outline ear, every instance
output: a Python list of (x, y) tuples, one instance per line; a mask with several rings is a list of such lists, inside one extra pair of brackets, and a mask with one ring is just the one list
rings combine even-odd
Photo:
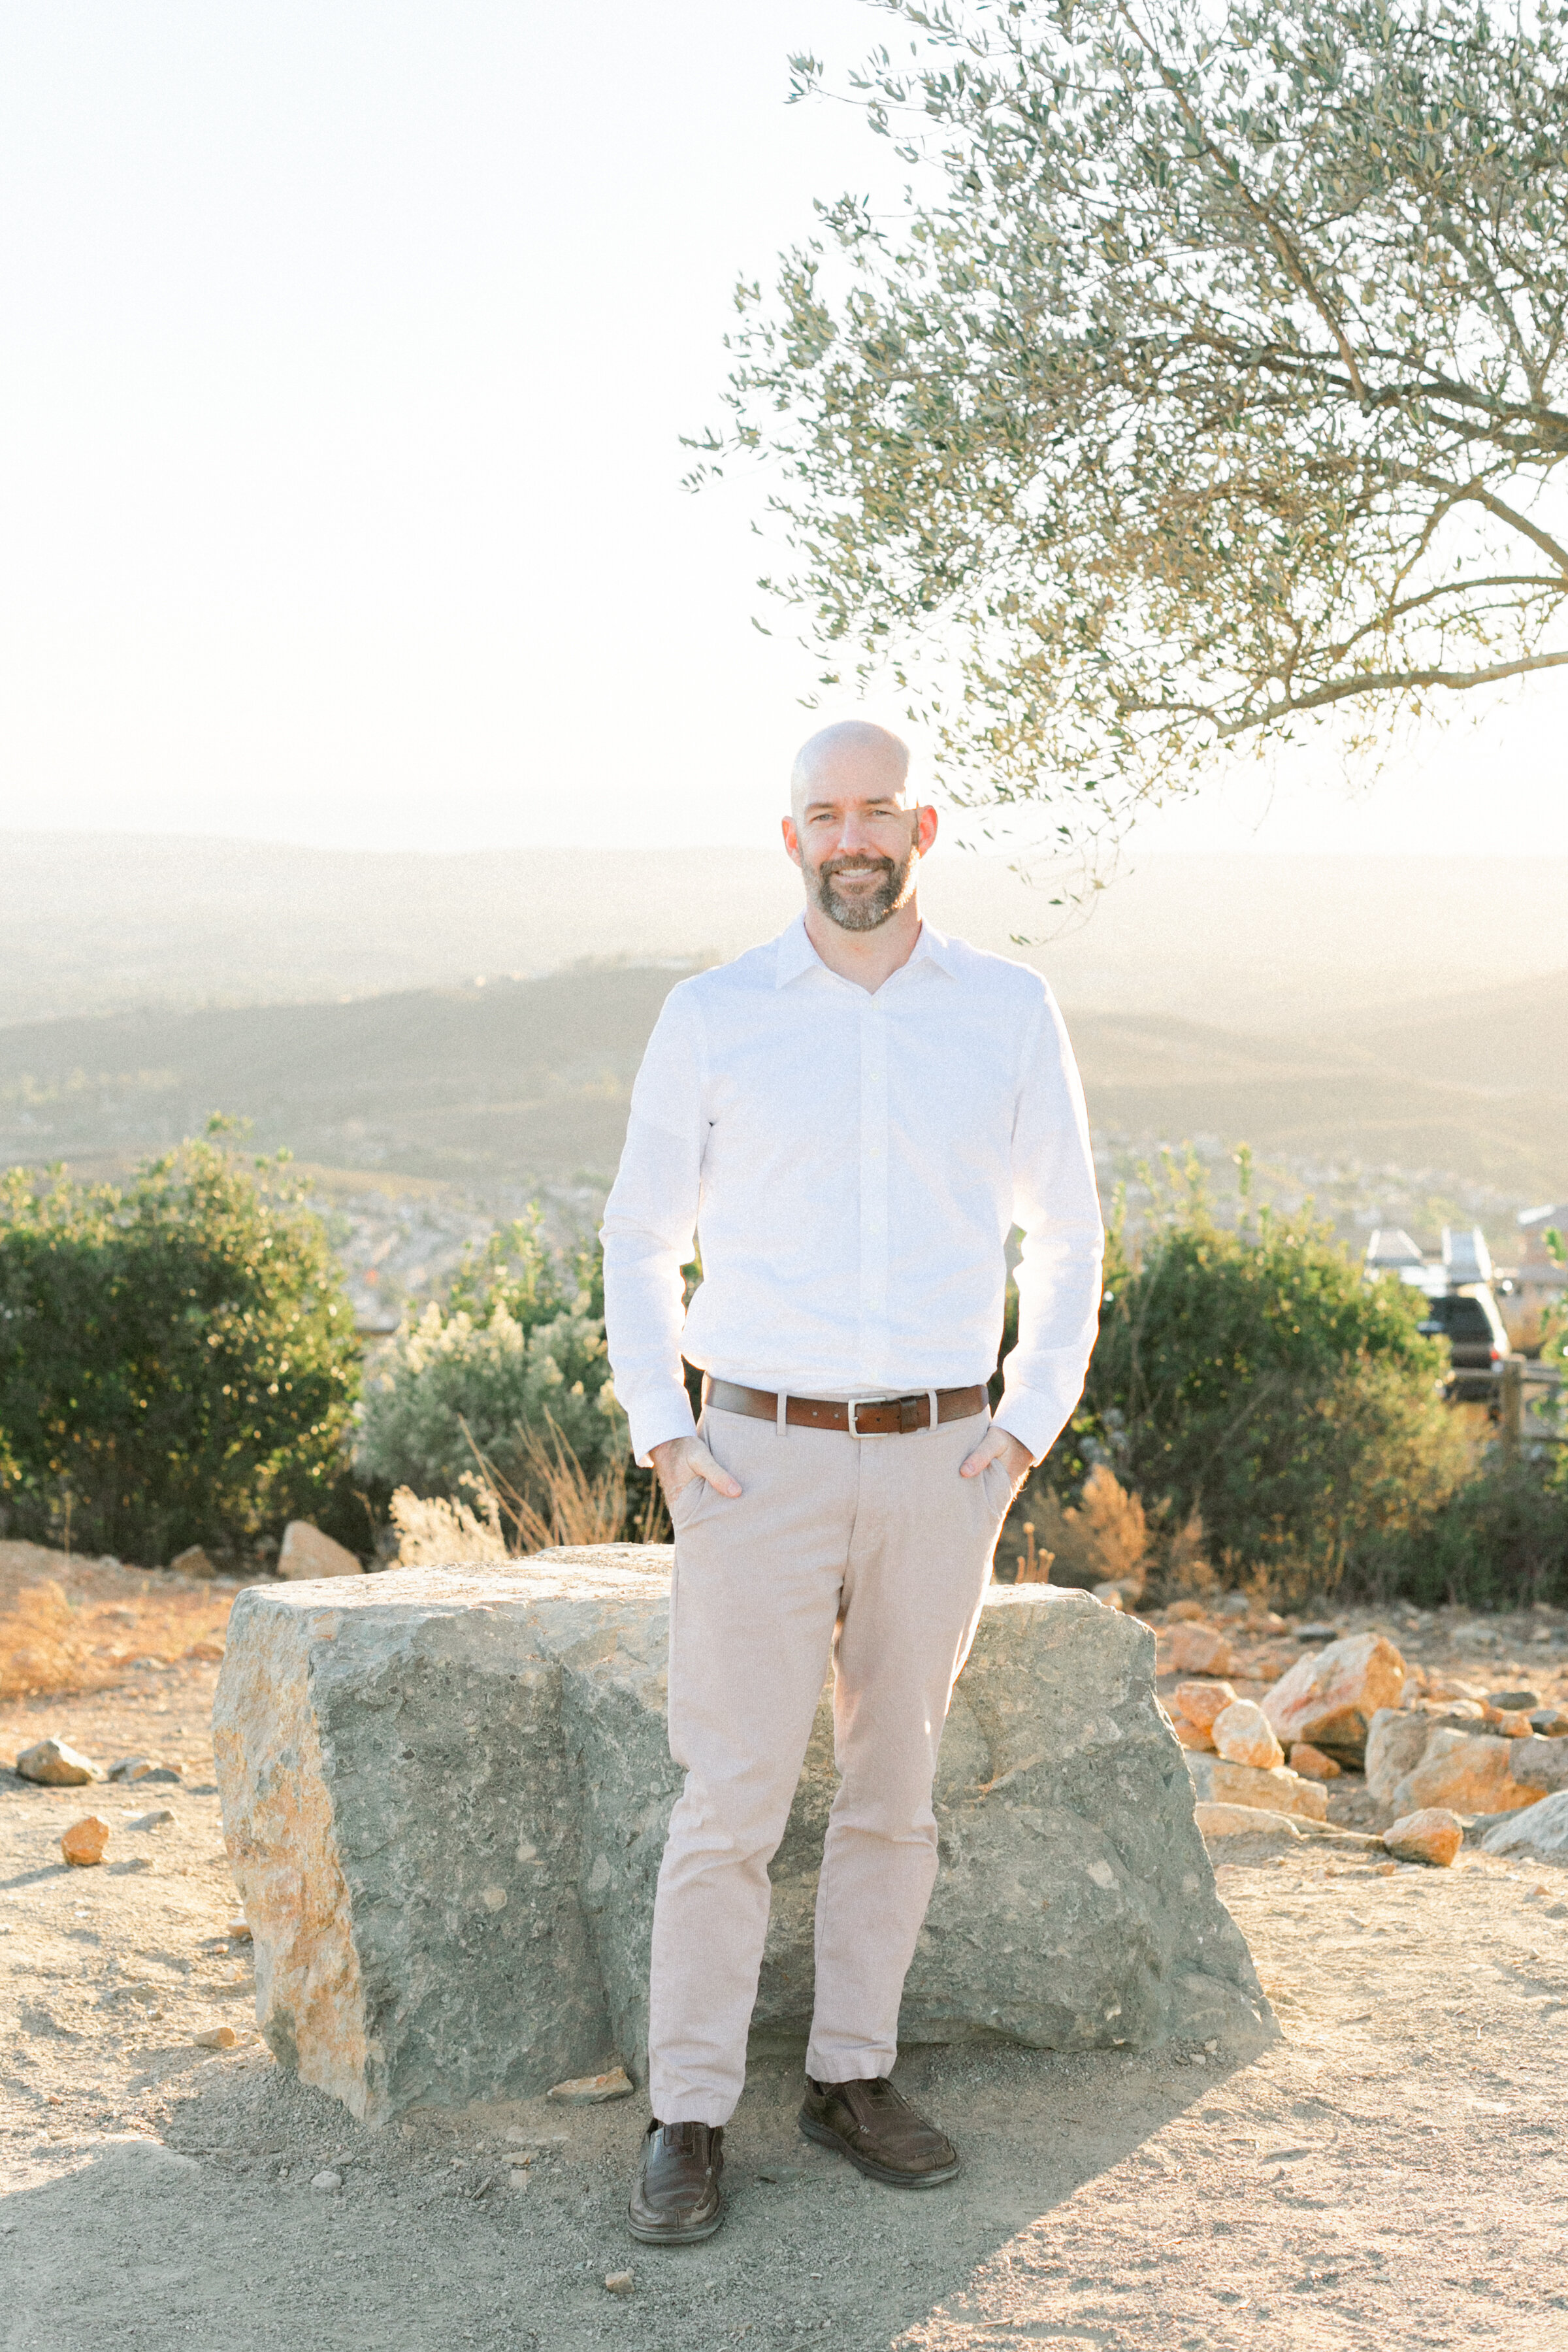
[(803, 863), (796, 826), (793, 816), (785, 816), (781, 822), (782, 836), (786, 854), (798, 868)]
[(929, 803), (920, 803), (916, 811), (915, 845), (921, 857), (928, 854), (937, 836), (939, 820), (936, 809)]

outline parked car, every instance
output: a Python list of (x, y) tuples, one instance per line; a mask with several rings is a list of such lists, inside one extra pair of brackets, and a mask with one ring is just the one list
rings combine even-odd
[(1446, 1391), (1454, 1402), (1490, 1402), (1496, 1393), (1498, 1367), (1510, 1352), (1509, 1339), (1490, 1286), (1483, 1282), (1428, 1296), (1426, 1313), (1419, 1327), (1425, 1334), (1447, 1339), (1451, 1367)]

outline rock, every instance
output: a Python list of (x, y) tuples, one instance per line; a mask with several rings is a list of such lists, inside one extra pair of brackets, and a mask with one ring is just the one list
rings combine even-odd
[(196, 2046), (215, 2050), (226, 2050), (237, 2047), (238, 2036), (235, 2029), (226, 2024), (220, 2024), (195, 2033), (193, 2038)]
[(1396, 1788), (1422, 1759), (1433, 1728), (1432, 1718), (1423, 1712), (1384, 1707), (1375, 1711), (1369, 1726), (1364, 1753), (1364, 1769), (1368, 1790), (1382, 1807), (1394, 1803)]
[(14, 1769), (22, 1778), (45, 1786), (73, 1786), (89, 1784), (100, 1778), (99, 1767), (63, 1742), (47, 1738), (17, 1753)]
[(1377, 1709), (1398, 1707), (1405, 1680), (1405, 1664), (1395, 1646), (1381, 1634), (1367, 1633), (1335, 1641), (1317, 1654), (1303, 1657), (1269, 1690), (1262, 1703), (1265, 1715), (1284, 1747), (1303, 1738), (1343, 1763), (1362, 1768), (1371, 1720)]
[(164, 1827), (173, 1822), (174, 1816), (172, 1811), (166, 1807), (162, 1807), (137, 1817), (127, 1823), (128, 1827), (138, 1831), (150, 1832)]
[(1184, 1759), (1198, 1802), (1237, 1804), (1321, 1822), (1327, 1819), (1328, 1794), (1321, 1786), (1299, 1777), (1283, 1766), (1268, 1770), (1226, 1761), (1223, 1759), (1187, 1752)]
[(1420, 1760), (1399, 1780), (1385, 1801), (1400, 1815), (1435, 1806), (1466, 1813), (1490, 1813), (1519, 1810), (1544, 1792), (1521, 1785), (1511, 1769), (1516, 1757), (1530, 1745), (1485, 1735), (1476, 1736), (1442, 1725), (1432, 1727)]
[(1232, 1670), (1232, 1652), (1226, 1636), (1202, 1624), (1178, 1624), (1167, 1634), (1168, 1649), (1164, 1662), (1173, 1672), (1225, 1676)]
[(1522, 1711), (1528, 1714), (1531, 1710), (1541, 1707), (1543, 1703), (1539, 1693), (1527, 1687), (1512, 1687), (1483, 1694), (1486, 1704), (1503, 1712)]
[(1510, 1760), (1512, 1776), (1517, 1782), (1542, 1794), (1553, 1793), (1568, 1788), (1568, 1738), (1543, 1738), (1533, 1736), (1514, 1744)]
[(1175, 1714), (1171, 1717), (1172, 1727), (1184, 1748), (1202, 1752), (1214, 1753), (1214, 1743), (1208, 1733), (1184, 1716)]
[(1464, 1826), (1450, 1810), (1431, 1807), (1420, 1809), (1396, 1821), (1384, 1834), (1383, 1843), (1397, 1860), (1421, 1862), (1442, 1867), (1450, 1866), (1464, 1843)]
[(1202, 1603), (1194, 1599), (1184, 1599), (1171, 1602), (1164, 1612), (1171, 1622), (1201, 1622), (1205, 1616), (1206, 1612)]
[(252, 1931), (247, 1922), (242, 1916), (229, 1921), (225, 1932), (232, 1943), (249, 1943), (252, 1939)]
[(320, 2171), (313, 2176), (310, 2184), (312, 2190), (319, 2193), (329, 2194), (341, 2190), (343, 2185), (342, 2175), (335, 2169), (328, 2168)]
[(1217, 1754), (1227, 1762), (1253, 1767), (1268, 1772), (1284, 1763), (1284, 1753), (1261, 1707), (1250, 1701), (1237, 1700), (1223, 1710), (1211, 1726), (1211, 1737)]
[[(329, 1595), (278, 1582), (249, 1587), (236, 1599), (213, 1717), (228, 1853), (255, 1939), (258, 2021), (280, 2063), (374, 2123), (410, 2108), (533, 2095), (621, 2060), (629, 2078), (645, 2081), (647, 1964), (654, 1883), (680, 1773), (669, 1759), (664, 1718), (669, 1550), (619, 1546), (547, 1552), (517, 1566), (401, 1570), (335, 1584)], [(1244, 1943), (1221, 1906), (1193, 1814), (1193, 1786), (1154, 1695), (1151, 1632), (1075, 1591), (1032, 1583), (990, 1588), (946, 1728), (935, 1799), (942, 1866), (908, 1978), (900, 2030), (906, 2044), (990, 2035), (1046, 2048), (1148, 2047), (1168, 2039), (1253, 2038), (1272, 2029)], [(773, 1916), (758, 1988), (757, 2048), (793, 2046), (810, 2018), (815, 1883), (835, 1778), (826, 1692), (773, 1871)], [(1277, 1779), (1321, 1802), (1321, 1792), (1281, 1772)]]
[(215, 1565), (204, 1549), (198, 1545), (193, 1545), (179, 1553), (170, 1562), (171, 1572), (203, 1580), (210, 1580), (216, 1577), (216, 1571)]
[(1533, 1733), (1546, 1737), (1559, 1737), (1568, 1735), (1568, 1712), (1554, 1706), (1543, 1706), (1531, 1713), (1530, 1719)]
[(101, 1864), (110, 1834), (109, 1823), (98, 1816), (89, 1815), (71, 1824), (59, 1839), (60, 1849), (66, 1862), (73, 1866), (85, 1867)]
[(1124, 1608), (1126, 1597), (1121, 1585), (1113, 1581), (1106, 1581), (1092, 1587), (1091, 1597), (1104, 1606), (1110, 1607), (1120, 1612)]
[(110, 1768), (106, 1777), (109, 1781), (126, 1784), (133, 1784), (151, 1773), (154, 1768), (152, 1759), (142, 1757), (126, 1757), (119, 1759)]
[(1281, 1843), (1298, 1842), (1302, 1834), (1292, 1817), (1255, 1807), (1229, 1802), (1210, 1803), (1199, 1802), (1194, 1809), (1194, 1820), (1206, 1844), (1226, 1838), (1243, 1836), (1269, 1836)]
[(604, 2284), (605, 2291), (615, 2295), (628, 2295), (633, 2292), (635, 2284), (634, 2273), (629, 2271), (619, 2271), (605, 2274)]
[(355, 1555), (308, 1522), (298, 1520), (287, 1524), (276, 1567), (280, 1578), (295, 1580), (309, 1580), (363, 1574), (362, 1563)]
[(1340, 1629), (1331, 1623), (1314, 1622), (1297, 1627), (1296, 1635), (1300, 1641), (1316, 1643), (1331, 1643), (1338, 1638)]
[(1527, 1738), (1532, 1736), (1534, 1727), (1527, 1712), (1491, 1709), (1488, 1727), (1501, 1737), (1511, 1738)]
[(1479, 1841), (1485, 1851), (1494, 1853), (1530, 1853), (1568, 1862), (1568, 1790), (1560, 1790), (1531, 1805), (1523, 1815), (1492, 1826)]
[(1171, 1706), (1190, 1722), (1206, 1733), (1211, 1733), (1215, 1719), (1237, 1700), (1237, 1695), (1229, 1681), (1217, 1680), (1180, 1684), (1171, 1696)]
[(1290, 1769), (1302, 1777), (1314, 1780), (1327, 1781), (1341, 1776), (1342, 1769), (1339, 1763), (1309, 1742), (1296, 1742), (1291, 1748), (1289, 1759)]
[(547, 2094), (547, 2098), (564, 2105), (584, 2105), (607, 2102), (630, 2095), (635, 2087), (624, 2069), (618, 2066), (605, 2073), (563, 2082), (552, 2086)]

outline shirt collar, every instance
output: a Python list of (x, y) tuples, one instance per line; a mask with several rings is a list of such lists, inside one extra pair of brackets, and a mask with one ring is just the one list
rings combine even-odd
[[(782, 990), (808, 971), (828, 971), (807, 936), (804, 913), (795, 919), (776, 942), (775, 987)], [(929, 962), (949, 978), (954, 977), (951, 941), (922, 917), (921, 929), (905, 970)]]

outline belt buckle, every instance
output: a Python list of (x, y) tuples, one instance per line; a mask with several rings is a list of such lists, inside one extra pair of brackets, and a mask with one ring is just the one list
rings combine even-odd
[(848, 1433), (852, 1437), (858, 1438), (860, 1434), (857, 1422), (857, 1402), (852, 1399), (847, 1402)]

